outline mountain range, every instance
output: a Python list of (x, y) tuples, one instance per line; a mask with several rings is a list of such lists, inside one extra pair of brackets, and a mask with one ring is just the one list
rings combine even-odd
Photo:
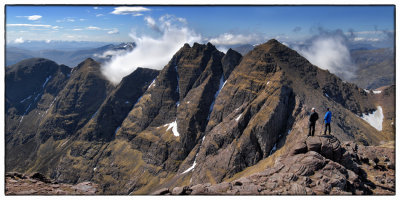
[[(139, 68), (126, 77), (117, 85), (111, 84), (101, 72), (101, 63), (89, 58), (72, 68), (44, 58), (31, 58), (7, 67), (5, 84), (6, 94), (6, 172), (17, 171), (25, 173), (39, 172), (59, 182), (73, 184), (88, 181), (100, 184), (100, 194), (182, 194), (197, 187), (203, 189), (198, 194), (229, 194), (324, 194), (392, 194), (394, 189), (389, 180), (393, 175), (395, 120), (394, 108), (395, 86), (390, 85), (376, 92), (369, 92), (330, 73), (317, 67), (293, 50), (275, 40), (271, 40), (258, 46), (243, 56), (230, 48), (225, 55), (210, 43), (202, 44), (184, 45), (161, 71)], [(319, 136), (322, 131), (322, 118), (327, 108), (331, 109), (333, 116), (331, 125), (333, 135), (328, 138), (318, 136), (308, 137), (308, 119), (312, 107), (320, 114), (316, 132)], [(286, 183), (277, 182), (276, 187), (260, 186), (271, 182), (261, 177), (284, 176), (291, 173), (297, 176)], [(264, 176), (259, 175), (256, 181), (248, 179), (245, 185), (243, 178), (270, 171)], [(299, 184), (299, 177), (306, 179), (304, 184), (293, 189), (289, 186), (293, 183)], [(383, 188), (380, 178), (386, 173)], [(328, 176), (323, 173), (333, 173), (340, 177)], [(250, 182), (253, 190), (246, 189)], [(337, 152), (333, 156), (325, 152)], [(238, 192), (232, 192), (235, 185)], [(371, 174), (379, 174), (373, 179)]]
[[(136, 44), (131, 42), (132, 43), (109, 44), (98, 47), (91, 47), (98, 43), (90, 44), (82, 43), (80, 48), (72, 48), (73, 45), (77, 46), (81, 43), (56, 43), (52, 45), (45, 44), (41, 44), (41, 46), (48, 46), (48, 48), (39, 48), (40, 43), (36, 42), (28, 45), (6, 46), (6, 66), (14, 64), (24, 59), (31, 58), (40, 57), (55, 61), (57, 63), (73, 67), (77, 65), (85, 59), (90, 57), (101, 63), (108, 61), (114, 56), (123, 54), (133, 50), (136, 46)], [(347, 81), (354, 83), (358, 86), (365, 89), (375, 89), (384, 86), (394, 84), (394, 52), (393, 48), (378, 48), (364, 44), (359, 46), (353, 44), (351, 45), (350, 56), (356, 68), (354, 75), (348, 80), (348, 78), (344, 77)], [(257, 45), (246, 44), (242, 45), (234, 45), (223, 48), (230, 48), (244, 56), (253, 49)]]
[[(130, 42), (132, 43), (108, 44), (100, 47), (96, 47), (76, 49), (67, 49), (58, 47), (53, 49), (49, 45), (49, 49), (41, 49), (29, 48), (17, 46), (18, 47), (12, 46), (6, 47), (6, 66), (14, 64), (24, 59), (40, 57), (55, 61), (56, 63), (63, 64), (68, 66), (73, 67), (77, 65), (85, 59), (91, 57), (95, 59), (99, 62), (104, 62), (110, 60), (112, 56), (128, 52), (134, 49), (137, 44)], [(42, 46), (48, 46), (47, 44)]]

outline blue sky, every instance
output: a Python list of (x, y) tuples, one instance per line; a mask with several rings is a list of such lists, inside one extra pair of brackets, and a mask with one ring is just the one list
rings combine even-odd
[(356, 40), (377, 41), (386, 36), (382, 32), (394, 32), (394, 6), (126, 6), (6, 6), (6, 38), (8, 43), (22, 43), (29, 40), (46, 40), (50, 42), (54, 40), (62, 40), (114, 42), (129, 42), (133, 40), (132, 33), (138, 36), (161, 37), (166, 24), (190, 29), (193, 33), (201, 36), (202, 41), (209, 41), (222, 44), (227, 43), (232, 44), (257, 43), (273, 38), (277, 38), (283, 41), (300, 41), (316, 34), (320, 28), (327, 30), (341, 30), (346, 34), (350, 34), (350, 29), (355, 35)]

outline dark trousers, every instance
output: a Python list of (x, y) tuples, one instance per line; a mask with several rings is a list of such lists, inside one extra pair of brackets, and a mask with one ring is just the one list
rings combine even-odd
[(309, 134), (307, 135), (311, 136), (314, 136), (315, 130), (315, 123), (310, 123), (309, 126)]
[(325, 129), (324, 133), (326, 136), (326, 133), (329, 127), (329, 135), (331, 135), (331, 128), (330, 123), (325, 123)]

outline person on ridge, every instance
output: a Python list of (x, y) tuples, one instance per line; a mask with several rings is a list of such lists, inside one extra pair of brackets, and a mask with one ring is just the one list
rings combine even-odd
[(329, 127), (329, 135), (331, 135), (331, 128), (330, 124), (332, 115), (332, 113), (329, 109), (328, 107), (327, 110), (327, 111), (324, 118), (325, 128), (324, 135), (326, 135), (327, 130)]
[(317, 111), (316, 113), (315, 108), (312, 108), (311, 113), (312, 111), (312, 113), (309, 118), (309, 132), (308, 136), (314, 136), (315, 130), (316, 121), (317, 121), (319, 117)]

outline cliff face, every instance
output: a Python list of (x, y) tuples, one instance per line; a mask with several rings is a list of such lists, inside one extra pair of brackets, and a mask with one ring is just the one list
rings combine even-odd
[[(85, 60), (70, 72), (55, 64), (50, 67), (60, 78), (47, 80), (48, 75), (29, 77), (30, 71), (24, 72), (32, 85), (19, 93), (12, 92), (22, 86), (19, 69), (26, 61), (10, 67), (6, 73), (6, 124), (6, 171), (40, 172), (60, 182), (73, 183), (91, 181), (100, 184), (100, 193), (111, 194), (148, 194), (160, 189), (209, 183), (216, 184), (252, 171), (260, 172), (265, 169), (263, 163), (277, 158), (278, 154), (290, 153), (289, 149), (304, 139), (308, 131), (307, 123), (310, 110), (314, 106), (321, 117), (317, 124), (316, 134), (321, 133), (322, 118), (327, 107), (333, 110), (332, 131), (337, 141), (351, 141), (366, 145), (375, 145), (392, 140), (394, 133), (389, 125), (394, 120), (389, 107), (385, 106), (384, 135), (360, 117), (376, 111), (378, 106), (395, 98), (387, 88), (382, 97), (367, 92), (350, 83), (343, 82), (336, 76), (313, 65), (294, 51), (273, 39), (242, 56), (231, 49), (225, 55), (210, 44), (184, 45), (161, 71), (140, 68), (125, 78), (116, 86), (111, 85), (100, 72), (100, 64), (90, 59)], [(27, 104), (43, 88), (44, 92), (38, 104)], [(41, 62), (33, 60), (28, 68), (36, 68)], [(328, 166), (329, 156), (323, 159), (324, 166)], [(342, 191), (355, 193), (357, 191), (340, 188)], [(304, 159), (310, 159), (316, 156), (307, 154)], [(32, 124), (24, 121), (28, 118), (34, 120)], [(295, 163), (286, 163), (288, 168)]]

